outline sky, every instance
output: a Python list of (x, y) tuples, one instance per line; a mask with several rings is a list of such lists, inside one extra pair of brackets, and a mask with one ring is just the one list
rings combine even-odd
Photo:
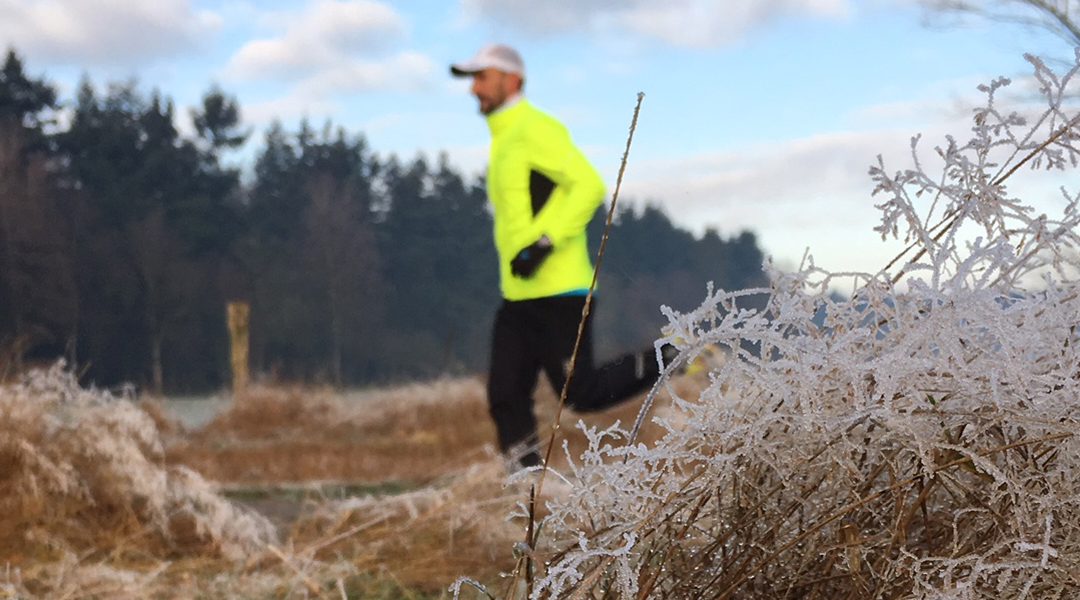
[(48, 79), (68, 102), (84, 74), (97, 86), (136, 79), (143, 90), (157, 89), (175, 101), (183, 130), (192, 129), (186, 115), (213, 83), (237, 98), (254, 136), (233, 160), (249, 166), (269, 124), (276, 118), (292, 131), (304, 117), (317, 127), (328, 121), (365, 136), (376, 154), (434, 160), (444, 151), (452, 165), (470, 177), (484, 173), (489, 133), (464, 80), (449, 77), (448, 64), (469, 58), (481, 45), (498, 41), (516, 46), (527, 64), (526, 94), (533, 103), (562, 120), (608, 183), (610, 203), (638, 91), (645, 95), (618, 202), (627, 206), (658, 205), (680, 226), (700, 235), (709, 227), (728, 237), (749, 230), (778, 267), (794, 269), (808, 251), (817, 265), (831, 271), (877, 272), (903, 247), (872, 231), (879, 218), (867, 170), (880, 153), (890, 170), (910, 167), (909, 139), (921, 133), (929, 146), (968, 132), (971, 110), (981, 100), (976, 87), (998, 76), (1021, 78), (1031, 73), (1024, 52), (1057, 59), (1073, 55), (1066, 43), (1048, 33), (1008, 23), (941, 17), (908, 0), (297, 0), (0, 0), (0, 45), (16, 48), (31, 75)]

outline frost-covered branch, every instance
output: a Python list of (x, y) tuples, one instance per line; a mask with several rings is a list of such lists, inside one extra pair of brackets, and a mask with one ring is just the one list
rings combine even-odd
[(728, 358), (710, 373), (711, 385), (696, 399), (677, 399), (661, 424), (669, 433), (653, 446), (628, 442), (632, 433), (620, 429), (588, 430), (589, 448), (570, 465), (570, 495), (550, 503), (552, 512), (543, 525), (549, 566), (538, 577), (533, 597), (552, 598), (590, 590), (608, 590), (617, 597), (777, 598), (786, 597), (1025, 598), (1066, 597), (1077, 593), (1080, 564), (1080, 357), (1076, 328), (1080, 314), (1077, 190), (1063, 190), (1060, 213), (1044, 215), (1010, 191), (1015, 172), (1030, 168), (1056, 173), (1077, 167), (1078, 110), (1067, 103), (1080, 62), (1061, 75), (1029, 56), (1046, 107), (1036, 115), (1003, 110), (997, 96), (1011, 82), (1000, 78), (981, 88), (987, 102), (973, 114), (970, 139), (948, 138), (925, 159), (921, 138), (912, 139), (912, 166), (893, 171), (880, 158), (870, 172), (882, 220), (877, 232), (910, 245), (879, 273), (853, 274), (859, 286), (850, 299), (838, 300), (828, 292), (840, 274), (822, 271), (810, 259), (794, 274), (766, 267), (772, 282), (764, 309), (744, 307), (745, 292), (711, 290), (702, 306), (682, 315), (669, 310), (665, 337), (689, 355), (712, 345), (726, 350)]

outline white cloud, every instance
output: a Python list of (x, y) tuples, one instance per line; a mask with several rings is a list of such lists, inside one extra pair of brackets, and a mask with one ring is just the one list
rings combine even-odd
[[(918, 155), (933, 169), (933, 147), (943, 142), (945, 132), (962, 134), (968, 123), (951, 110), (949, 103), (921, 103), (923, 119), (919, 126), (900, 126), (857, 131), (835, 132), (674, 159), (637, 161), (624, 187), (625, 197), (640, 200), (658, 199), (674, 221), (699, 233), (707, 227), (717, 228), (727, 236), (746, 229), (757, 233), (761, 246), (785, 268), (795, 267), (808, 247), (817, 264), (832, 270), (877, 271), (901, 248), (898, 242), (883, 242), (874, 229), (881, 217), (874, 205), (882, 200), (871, 195), (874, 185), (867, 172), (880, 153), (889, 172), (911, 167), (910, 143), (913, 135), (923, 133)], [(880, 108), (884, 112), (894, 112), (896, 105)]]
[(868, 170), (878, 153), (884, 154), (887, 168), (898, 169), (909, 165), (905, 152), (909, 148), (910, 131), (889, 130), (866, 132), (833, 133), (720, 153), (703, 154), (681, 161), (655, 161), (637, 165), (636, 173), (625, 186), (627, 197), (662, 199), (662, 205), (674, 221), (699, 233), (710, 226), (729, 236), (746, 229), (755, 233), (762, 248), (783, 268), (795, 268), (808, 248), (817, 265), (836, 271), (877, 271), (896, 253), (896, 243), (884, 243), (873, 229), (879, 218)]
[(426, 86), (435, 70), (434, 63), (425, 55), (413, 52), (403, 52), (388, 59), (376, 62), (355, 60), (325, 69), (305, 80), (304, 87), (310, 92), (316, 94), (361, 92), (375, 90), (417, 90)]
[[(369, 0), (318, 0), (299, 13), (278, 13), (267, 17), (265, 21), (278, 25), (283, 31), (277, 36), (247, 42), (232, 58), (225, 70), (228, 75), (241, 79), (284, 79), (308, 77), (317, 71), (355, 62), (360, 55), (377, 55), (405, 36), (406, 26), (403, 18), (387, 5)], [(398, 62), (410, 60), (397, 57)]]
[[(955, 86), (971, 92), (938, 93), (945, 86), (936, 86), (909, 102), (866, 107), (851, 115), (853, 124), (888, 123), (887, 127), (830, 133), (716, 152), (701, 153), (676, 159), (634, 160), (623, 191), (625, 198), (660, 201), (674, 221), (698, 233), (711, 226), (729, 235), (742, 230), (755, 231), (763, 248), (785, 266), (794, 267), (807, 247), (819, 265), (831, 270), (876, 271), (897, 255), (904, 245), (896, 240), (883, 241), (873, 229), (881, 220), (876, 206), (884, 198), (871, 195), (874, 185), (867, 171), (881, 154), (888, 172), (912, 168), (911, 138), (919, 133), (918, 156), (928, 174), (937, 173), (942, 163), (934, 148), (945, 144), (948, 133), (961, 141), (969, 139), (973, 107), (984, 105), (984, 97), (963, 79)], [(1065, 175), (1020, 172), (1009, 181), (1009, 193), (1032, 203), (1039, 210), (1053, 214), (1061, 209), (1062, 201), (1056, 187), (1063, 183), (1076, 188)], [(1034, 81), (1024, 78), (996, 95), (1002, 106), (1012, 107), (1034, 119), (1036, 106)]]
[(42, 59), (86, 65), (92, 63), (123, 65), (197, 49), (203, 39), (221, 27), (221, 18), (213, 12), (194, 10), (189, 0), (98, 0), (94, 2), (83, 0), (0, 0), (0, 45), (15, 47), (17, 51)]
[(570, 31), (587, 29), (606, 14), (621, 12), (625, 6), (636, 4), (636, 0), (548, 0), (541, 2), (529, 0), (460, 0), (467, 18), (486, 18), (532, 33), (544, 33)]
[(853, 111), (851, 118), (853, 122), (866, 125), (887, 123), (895, 127), (918, 127), (926, 123), (928, 118), (953, 122), (969, 118), (973, 107), (983, 104), (983, 96), (978, 90), (979, 86), (990, 81), (993, 77), (972, 75), (960, 78), (924, 82), (919, 90), (910, 90), (905, 99), (871, 105)]
[(761, 26), (776, 18), (791, 14), (805, 14), (829, 18), (842, 18), (847, 15), (849, 8), (846, 0), (745, 0), (720, 3), (708, 0), (679, 0), (675, 2), (642, 2), (621, 16), (624, 26), (631, 30), (677, 46), (710, 47), (729, 44), (738, 40), (748, 32)]
[(845, 18), (851, 11), (850, 0), (730, 0), (723, 2), (712, 0), (670, 0), (663, 2), (652, 0), (549, 0), (542, 2), (531, 0), (461, 0), (465, 13), (472, 18), (487, 18), (529, 33), (542, 34), (575, 31), (607, 30), (645, 35), (677, 46), (714, 47), (734, 42), (751, 30), (779, 17), (790, 14), (806, 14), (826, 18)]
[(338, 104), (327, 99), (312, 98), (308, 95), (300, 93), (296, 93), (266, 101), (253, 103), (244, 106), (243, 116), (245, 124), (254, 125), (258, 130), (275, 120), (290, 123), (306, 117), (318, 127), (324, 120), (338, 113), (341, 108)]
[(414, 53), (405, 52), (381, 62), (365, 61), (353, 61), (317, 71), (296, 83), (286, 96), (245, 106), (244, 113), (245, 122), (262, 126), (274, 119), (290, 121), (306, 116), (316, 121), (334, 116), (343, 110), (337, 95), (375, 90), (407, 90), (420, 88), (425, 85), (434, 69), (433, 63), (425, 56)]
[[(891, 131), (876, 131), (857, 133), (833, 133), (720, 153), (705, 153), (678, 160), (649, 161), (637, 165), (633, 183), (627, 183), (626, 194), (643, 199), (662, 198), (673, 217), (685, 222), (687, 217), (704, 225), (709, 223), (704, 215), (717, 215), (711, 221), (722, 220), (723, 229), (759, 228), (762, 215), (768, 212), (770, 224), (793, 224), (802, 220), (808, 210), (821, 211), (817, 200), (868, 197), (872, 186), (866, 172), (877, 153), (893, 148), (888, 158), (903, 159), (902, 153), (908, 146), (909, 132)], [(680, 183), (672, 184), (671, 173), (677, 173)], [(843, 215), (829, 211), (835, 218)]]
[(249, 41), (235, 53), (219, 76), (226, 82), (256, 81), (286, 84), (287, 89), (281, 96), (245, 107), (245, 121), (260, 125), (276, 118), (290, 121), (305, 115), (315, 121), (332, 116), (344, 109), (342, 95), (378, 91), (414, 91), (424, 89), (431, 84), (435, 67), (431, 59), (421, 53), (394, 48), (406, 41), (408, 24), (395, 10), (386, 4), (372, 0), (318, 0), (307, 4), (303, 10), (260, 12), (252, 18), (258, 28), (270, 30), (274, 35)]

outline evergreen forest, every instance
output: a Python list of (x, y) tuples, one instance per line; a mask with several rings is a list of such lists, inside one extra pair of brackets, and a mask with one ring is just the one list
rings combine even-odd
[[(66, 359), (86, 383), (102, 386), (128, 384), (169, 394), (218, 390), (229, 381), (229, 343), (225, 303), (239, 299), (251, 304), (251, 369), (257, 378), (354, 386), (481, 372), (486, 368), (491, 320), (499, 299), (491, 219), (481, 179), (462, 176), (448, 156), (404, 158), (380, 155), (359, 132), (304, 122), (291, 131), (278, 122), (258, 133), (244, 125), (239, 102), (217, 86), (209, 86), (199, 106), (179, 115), (170, 97), (132, 81), (98, 86), (84, 77), (73, 98), (64, 100), (46, 79), (27, 73), (20, 55), (10, 49), (0, 72), (0, 348), (10, 364)], [(635, 346), (647, 347), (660, 333), (662, 303), (684, 311), (701, 303), (708, 281), (728, 290), (763, 284), (762, 252), (750, 231), (724, 239), (712, 228), (699, 237), (677, 226), (656, 204), (633, 202), (617, 212), (601, 270), (596, 315), (596, 352), (601, 359)], [(596, 249), (603, 232), (604, 208), (590, 226), (590, 244)], [(238, 148), (255, 146), (250, 165), (237, 165)]]

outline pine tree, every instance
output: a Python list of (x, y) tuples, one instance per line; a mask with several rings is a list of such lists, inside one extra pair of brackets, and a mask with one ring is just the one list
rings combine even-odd
[(56, 91), (44, 80), (27, 77), (21, 60), (13, 50), (9, 50), (0, 73), (0, 347), (13, 344), (16, 363), (26, 354), (33, 357), (62, 354), (76, 329), (76, 304), (68, 231), (52, 175), (48, 139), (44, 130), (56, 105)]

